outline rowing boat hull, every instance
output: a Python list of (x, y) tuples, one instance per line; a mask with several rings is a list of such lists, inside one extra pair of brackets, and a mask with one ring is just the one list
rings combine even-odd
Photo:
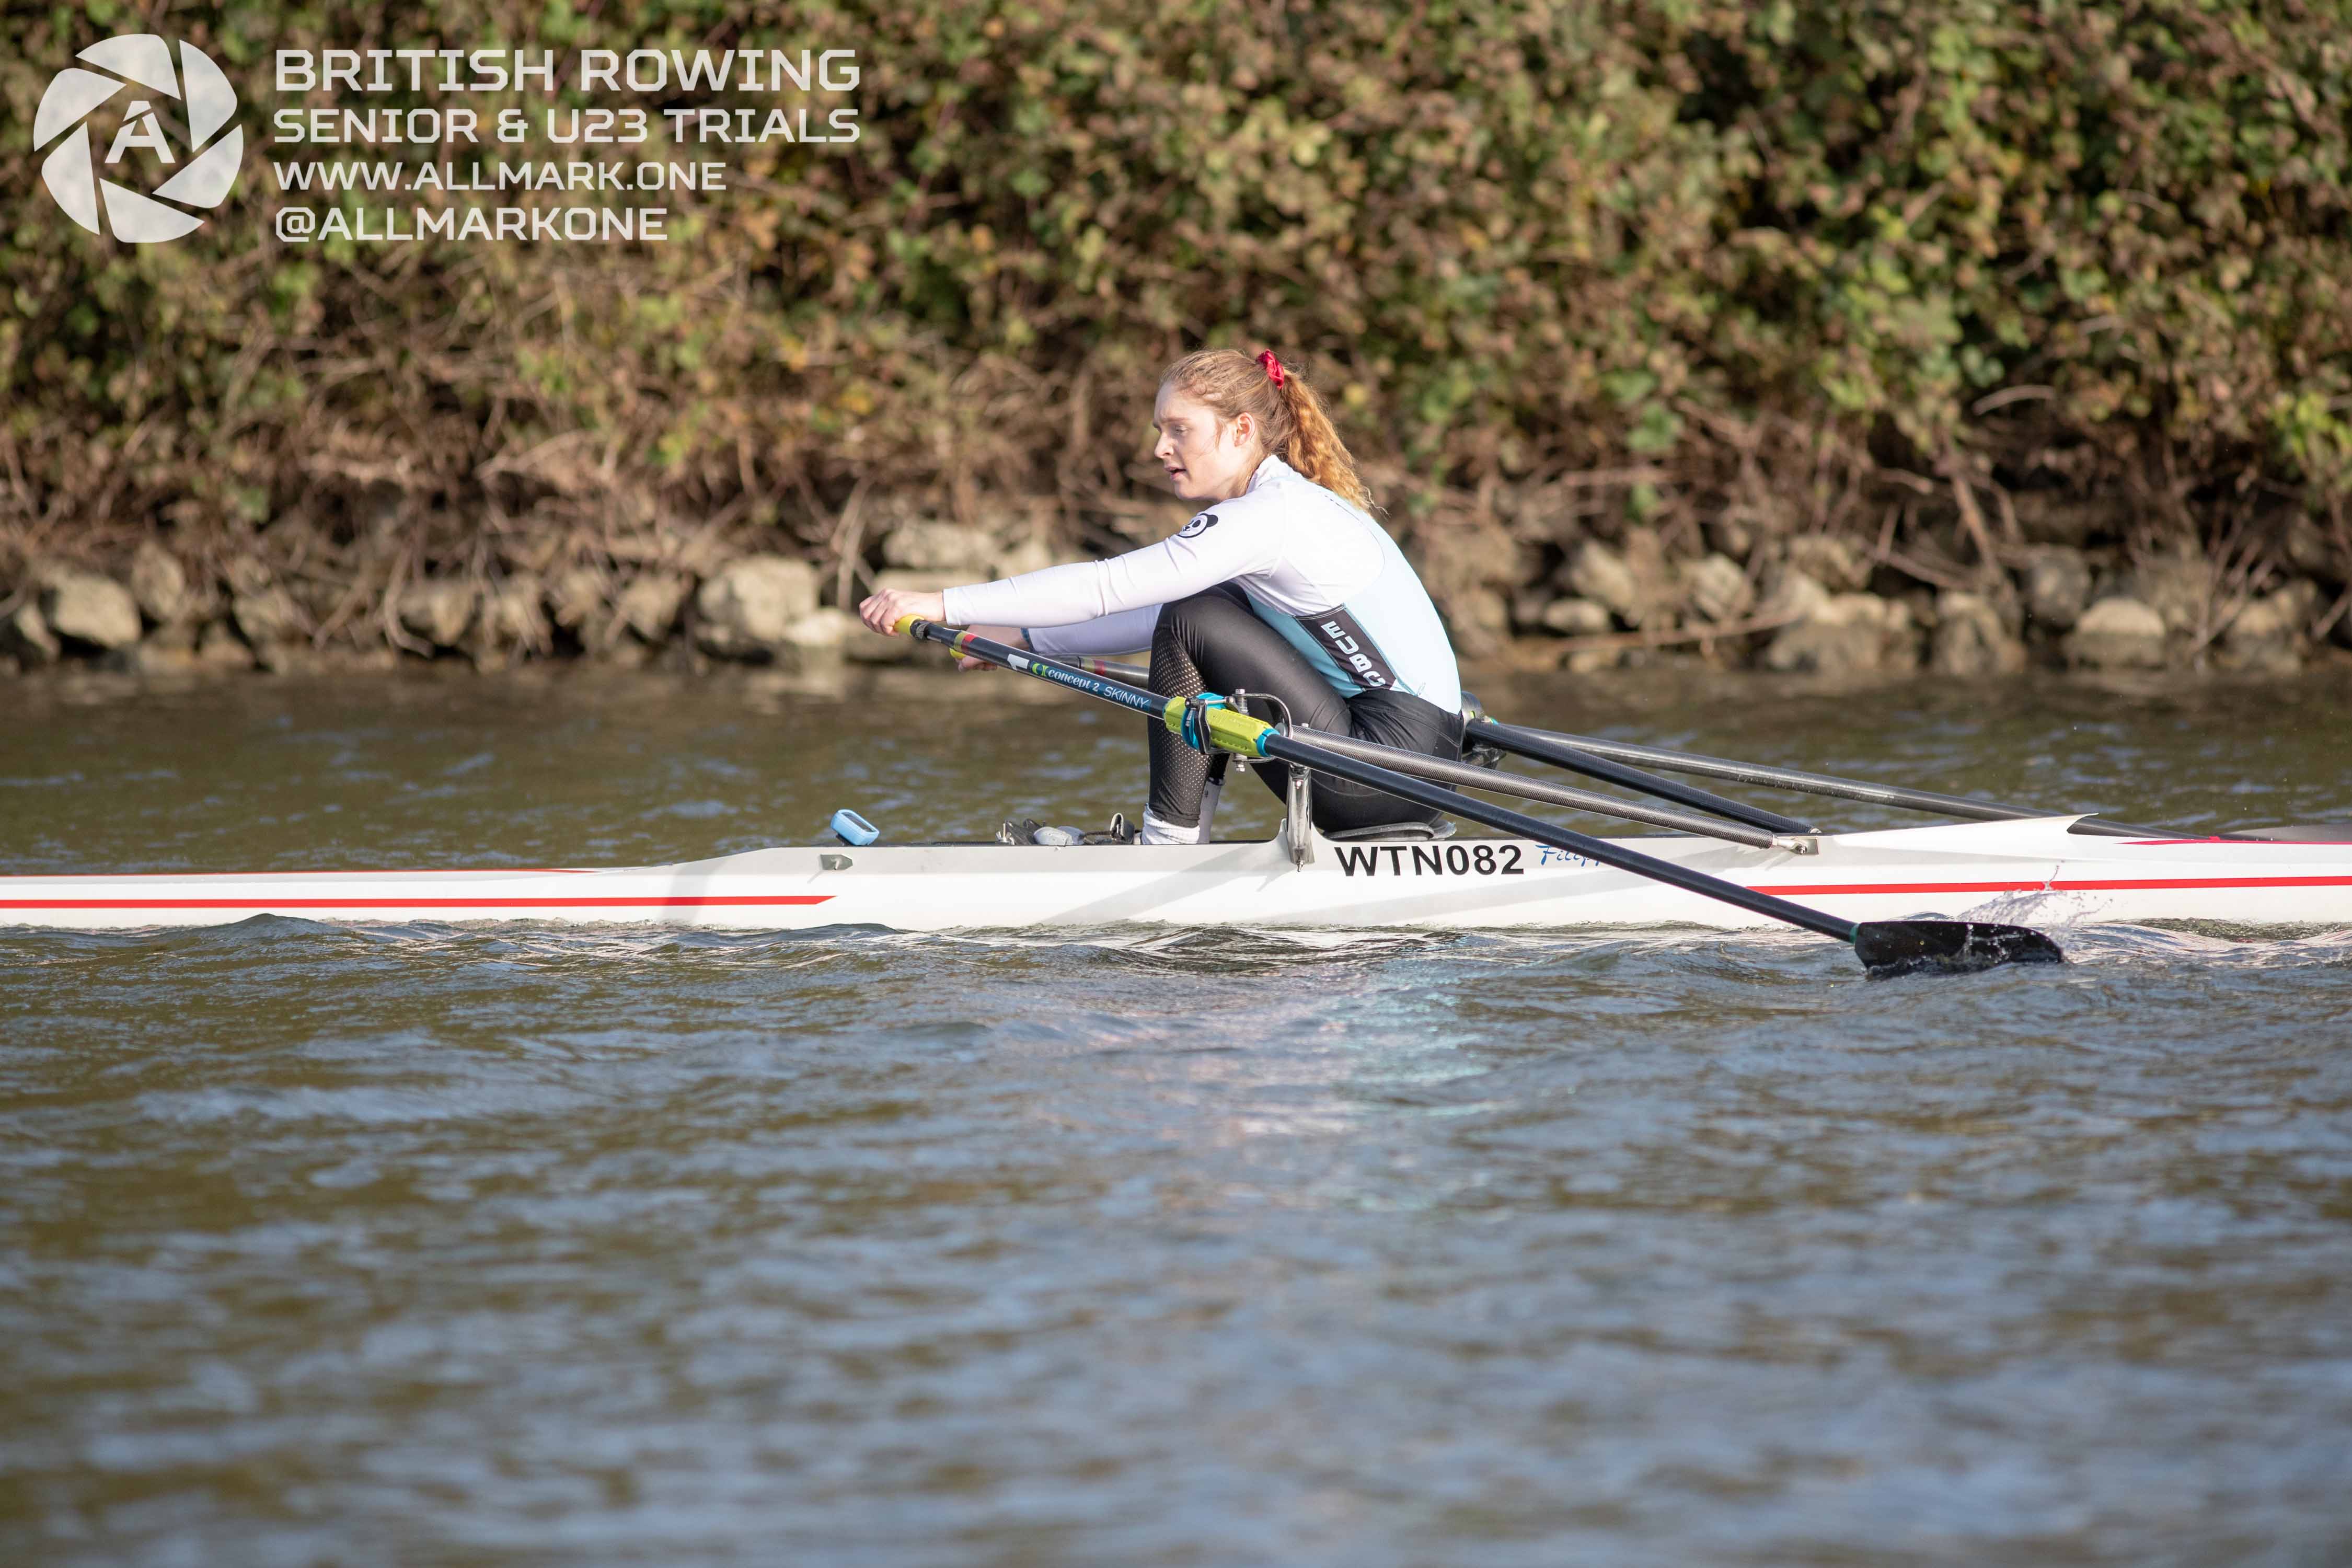
[[(1744, 911), (1522, 840), (1335, 845), (1318, 837), (1303, 867), (1283, 839), (1185, 847), (940, 845), (770, 848), (678, 865), (625, 868), (0, 878), (0, 924), (89, 931), (215, 925), (266, 915), (351, 922), (519, 921), (542, 924), (646, 924), (770, 931), (867, 925), (913, 931), (1134, 923), (1428, 929), (1701, 927), (1737, 929), (1771, 923)], [(1652, 855), (1857, 921), (1937, 913), (2048, 925), (2177, 921), (2284, 928), (2352, 927), (2352, 843), (2116, 839), (2068, 833), (2073, 816), (1830, 836), (1808, 856), (1672, 836), (1625, 840)]]

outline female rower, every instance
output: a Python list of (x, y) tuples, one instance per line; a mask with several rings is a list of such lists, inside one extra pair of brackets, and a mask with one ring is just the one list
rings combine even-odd
[[(1463, 729), (1457, 663), (1435, 607), (1400, 549), (1368, 513), (1372, 500), (1316, 393), (1269, 351), (1255, 358), (1232, 349), (1192, 353), (1164, 373), (1155, 403), (1156, 455), (1178, 496), (1202, 509), (1172, 537), (1108, 560), (1063, 565), (939, 593), (882, 591), (859, 605), (864, 624), (886, 636), (907, 615), (967, 627), (1050, 657), (1085, 657), (1150, 647), (1150, 686), (1168, 697), (1241, 690), (1278, 698), (1297, 725), (1451, 759), (1459, 757)], [(1207, 760), (1157, 722), (1150, 727), (1150, 783), (1144, 843), (1198, 843)], [(1313, 819), (1327, 833), (1435, 819), (1438, 815), (1357, 784), (1326, 777), (1315, 781)], [(1255, 769), (1279, 796), (1286, 787), (1286, 767), (1274, 763)]]

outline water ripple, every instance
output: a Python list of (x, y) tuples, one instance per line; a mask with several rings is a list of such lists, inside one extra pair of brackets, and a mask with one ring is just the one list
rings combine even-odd
[[(2327, 1563), (2352, 1534), (2352, 933), (2074, 927), (2067, 966), (1872, 984), (1836, 945), (1796, 934), (1151, 931), (758, 933), (271, 920), (174, 933), (0, 932), (0, 1552), (59, 1564), (371, 1562), (999, 1563)], [(1130, 723), (1075, 727), (1046, 748), (916, 695), (831, 710), (721, 686), (429, 684), (366, 689), (271, 683), (60, 706), (0, 740), (18, 869), (667, 859), (708, 851), (711, 831), (810, 839), (835, 804), (875, 805), (901, 835), (983, 836), (1000, 813), (1087, 820), (1137, 805)], [(1501, 710), (1790, 763), (2210, 820), (2251, 798), (2279, 817), (2341, 813), (2340, 695), (2290, 689), (2261, 717), (2240, 695), (2136, 700), (2061, 684), (1960, 699), (1694, 683), (1628, 708), (1501, 689)], [(1236, 789), (1235, 823), (1271, 821), (1271, 805)]]

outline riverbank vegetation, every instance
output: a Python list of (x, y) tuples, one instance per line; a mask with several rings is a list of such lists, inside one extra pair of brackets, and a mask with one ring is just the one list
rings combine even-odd
[[(1001, 571), (1154, 538), (1180, 519), (1142, 458), (1158, 367), (1203, 342), (1276, 347), (1327, 388), (1387, 510), (1472, 656), (1590, 667), (1666, 649), (1795, 669), (2299, 662), (2352, 632), (2351, 9), (2343, 5), (1863, 0), (1547, 5), (1354, 0), (1269, 12), (1096, 4), (539, 7), (320, 1), (168, 16), (231, 73), (250, 141), (238, 189), (196, 236), (128, 247), (79, 230), (50, 205), (25, 133), (49, 74), (130, 16), (16, 7), (17, 57), (1, 67), (8, 309), (0, 326), (0, 653), (24, 666), (110, 647), (117, 658), (291, 666), (363, 654), (823, 658), (862, 585)], [(275, 93), (272, 50), (500, 40), (554, 49), (856, 48), (856, 83), (784, 95), (815, 124), (851, 109), (857, 140), (678, 145), (660, 115), (635, 161), (725, 163), (727, 190), (661, 193), (672, 238), (659, 244), (278, 242), (268, 114), (279, 108), (431, 107), (436, 94)], [(561, 72), (556, 95), (467, 94), (477, 112), (593, 104)], [(446, 144), (343, 151), (425, 167), (498, 155)], [(626, 100), (648, 110), (749, 100), (674, 91)]]

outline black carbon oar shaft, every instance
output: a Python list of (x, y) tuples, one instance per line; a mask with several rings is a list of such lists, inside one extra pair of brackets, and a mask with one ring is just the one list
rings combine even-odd
[(1633, 802), (1402, 749), (1317, 731), (1295, 732), (1316, 746), (1408, 775), (1493, 794), (1508, 795), (1641, 824), (1658, 826), (1759, 848), (1790, 847), (1773, 834), (1701, 815)]
[(1508, 833), (1851, 944), (1857, 938), (1855, 923), (1632, 849), (1621, 843), (1592, 837), (1496, 805), (1466, 798), (1458, 793), (1284, 735), (1272, 734), (1263, 739), (1263, 755), (1314, 768), (1427, 807)]
[[(1276, 732), (1262, 722), (1244, 718), (1240, 723), (1257, 732), (1256, 754), (1307, 766), (1448, 815), (1473, 821), (1757, 913), (1852, 944), (1856, 940), (1857, 924), (1497, 805), (1466, 797), (1455, 791)], [(992, 662), (1148, 713), (1165, 710), (1171, 700), (1102, 675), (914, 617), (900, 623), (903, 634), (937, 642)]]
[(1589, 837), (1504, 807), (1469, 799), (1438, 785), (1365, 763), (1279, 732), (1265, 732), (1255, 742), (1258, 753), (1333, 774), (1437, 811), (1559, 848), (1607, 866), (1847, 943), (1874, 978), (1924, 972), (1971, 973), (2007, 963), (2063, 963), (2063, 951), (2042, 932), (2008, 924), (1931, 919), (1853, 922), (1649, 855), (1615, 841)]
[[(1502, 723), (1485, 716), (1468, 721), (1465, 731), (1507, 751), (1647, 795), (1693, 807), (1710, 816), (1743, 824), (1770, 836), (1811, 836), (1820, 831), (1816, 826), (1618, 764), (1619, 759), (1605, 757), (1596, 749), (1572, 738)], [(1070, 661), (1088, 673), (1142, 685), (1149, 672), (1133, 665), (1097, 658)], [(1625, 803), (1612, 802), (1608, 805), (1581, 807), (1601, 815), (1704, 833), (1711, 829), (1686, 826), (1693, 819), (1675, 821), (1617, 809)], [(1594, 800), (1610, 801), (1612, 797), (1593, 796)]]
[(1566, 737), (1506, 724), (1483, 717), (1467, 721), (1465, 732), (1513, 753), (1549, 764), (1778, 834), (1809, 835), (1818, 831), (1812, 825), (1626, 766)]
[[(1522, 734), (1570, 746), (1612, 761), (1633, 763), (1722, 781), (1790, 791), (1979, 821), (2017, 820), (2062, 815), (2045, 809), (1803, 772), (1602, 739), (1541, 731), (1521, 730)], [(2085, 817), (2077, 825), (2083, 831), (2102, 836), (2137, 837), (2202, 837), (2208, 835)]]
[(1131, 684), (908, 616), (895, 627), (900, 634), (941, 643), (1004, 668), (1049, 680), (1148, 713), (1203, 748), (1279, 760), (1345, 779), (1432, 810), (1483, 825), (1846, 943), (1874, 976), (1919, 972), (1968, 973), (2003, 963), (2063, 962), (2062, 951), (2041, 932), (2009, 925), (1935, 920), (1853, 922), (1640, 852), (1619, 842), (1593, 837), (1291, 736), (1224, 705), (1224, 698), (1164, 699)]

